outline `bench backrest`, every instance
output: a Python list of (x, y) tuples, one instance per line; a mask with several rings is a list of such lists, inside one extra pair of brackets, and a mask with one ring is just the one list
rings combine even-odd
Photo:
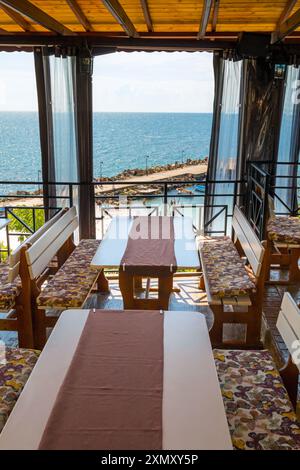
[(9, 258), (9, 263), (8, 282), (11, 283), (14, 281), (19, 274), (20, 260), (21, 251), (23, 246), (28, 243), (32, 245), (52, 226), (65, 214), (65, 210), (60, 210), (60, 211), (29, 237), (12, 252)]
[(53, 258), (64, 244), (72, 235), (79, 225), (78, 218), (75, 207), (72, 207), (60, 218), (30, 247), (26, 251), (26, 257), (30, 278), (33, 280), (38, 278), (45, 270)]
[(258, 277), (260, 273), (262, 267), (262, 263), (265, 250), (262, 244), (258, 238), (250, 224), (241, 210), (236, 206), (235, 206), (232, 223), (233, 228), (236, 236), (239, 241), (245, 255), (252, 269), (255, 276)]
[(283, 300), (281, 305), (281, 309), (278, 317), (276, 325), (296, 365), (300, 372), (300, 310), (290, 294), (286, 292), (284, 295)]

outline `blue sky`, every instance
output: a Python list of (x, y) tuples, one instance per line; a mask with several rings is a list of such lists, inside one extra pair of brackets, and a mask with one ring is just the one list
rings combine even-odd
[[(213, 100), (213, 77), (212, 54), (206, 53), (170, 53), (156, 52), (152, 53), (135, 52), (131, 53), (117, 53), (96, 57), (94, 63), (93, 88), (94, 110), (99, 111), (122, 112), (211, 112)], [(37, 110), (33, 55), (29, 53), (2, 53), (0, 55), (0, 111), (28, 111)]]

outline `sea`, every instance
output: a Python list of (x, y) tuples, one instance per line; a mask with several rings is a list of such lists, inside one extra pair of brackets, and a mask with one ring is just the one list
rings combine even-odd
[[(212, 121), (212, 113), (104, 113), (98, 112), (93, 114), (93, 127), (94, 177), (107, 176), (113, 176), (127, 169), (150, 167), (170, 163), (186, 161), (188, 157), (192, 159), (206, 157), (209, 151), (210, 138)], [(41, 157), (39, 135), (38, 113), (34, 112), (0, 112), (0, 181), (12, 182), (17, 181), (41, 181)], [(8, 183), (0, 184), (0, 194), (3, 195), (13, 191), (25, 189), (30, 191), (38, 188), (32, 185), (16, 187)]]

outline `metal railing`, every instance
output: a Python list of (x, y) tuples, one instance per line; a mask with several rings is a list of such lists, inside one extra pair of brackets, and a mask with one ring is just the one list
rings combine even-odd
[[(299, 162), (277, 162), (278, 169), (284, 168), (288, 170), (290, 174), (276, 174), (274, 184), (271, 184), (270, 189), (271, 193), (273, 193), (275, 201), (275, 206), (280, 205), (284, 211), (276, 209), (276, 213), (279, 215), (287, 215), (298, 216), (300, 208), (299, 207), (300, 176), (298, 173), (299, 167)], [(285, 200), (284, 202), (282, 194), (280, 197), (280, 192), (291, 192), (287, 198), (289, 201)], [(287, 180), (289, 184), (278, 184), (279, 182), (283, 182)]]
[[(19, 241), (23, 241), (23, 239), (28, 237), (37, 231), (39, 227), (45, 223), (45, 212), (51, 210), (53, 216), (61, 209), (57, 207), (46, 207), (48, 208), (37, 206), (5, 206), (3, 209), (3, 213), (2, 217), (9, 219), (13, 222), (17, 222), (17, 229), (12, 230), (10, 225), (5, 226), (6, 234), (6, 246), (4, 249), (0, 244), (0, 258), (2, 253), (9, 254), (11, 250), (10, 248), (11, 244), (11, 237), (19, 239)], [(36, 213), (42, 213), (42, 217), (38, 217)], [(26, 212), (26, 217), (18, 212), (22, 212), (22, 213)]]
[[(155, 214), (182, 215), (193, 216), (195, 228), (201, 233), (211, 235), (229, 234), (233, 207), (238, 199), (244, 201), (247, 217), (260, 239), (264, 239), (268, 205), (268, 195), (271, 194), (284, 210), (284, 214), (299, 215), (298, 200), (299, 186), (298, 163), (278, 162), (278, 165), (297, 165), (288, 176), (280, 174), (272, 175), (268, 172), (269, 161), (248, 162), (247, 180), (223, 180), (201, 181), (197, 180), (137, 181), (95, 181), (91, 183), (72, 183), (68, 182), (54, 183), (43, 183), (43, 188), (47, 188), (47, 195), (55, 188), (54, 195), (44, 196), (41, 190), (41, 182), (31, 181), (0, 181), (0, 207), (3, 217), (9, 218), (18, 223), (20, 230), (15, 229), (17, 223), (6, 226), (6, 246), (0, 245), (0, 255), (10, 252), (13, 239), (28, 237), (39, 228), (40, 223), (56, 213), (60, 208), (73, 205), (78, 203), (78, 189), (82, 186), (88, 186), (92, 188), (91, 192), (95, 205), (95, 217), (94, 221), (97, 237), (102, 238), (112, 217), (117, 214), (124, 213), (131, 215), (143, 213), (150, 216)], [(292, 190), (296, 199), (291, 207), (280, 195), (280, 190)], [(23, 190), (3, 194), (2, 188), (6, 186), (20, 188)], [(209, 194), (205, 191), (207, 183), (215, 191), (219, 184), (220, 193)], [(205, 198), (212, 198), (216, 203), (205, 206)], [(233, 190), (224, 192), (220, 191), (225, 183)], [(212, 228), (217, 219), (221, 227), (218, 231)], [(205, 220), (205, 207), (211, 209), (209, 217)], [(287, 178), (290, 184), (277, 184)], [(245, 188), (244, 193), (237, 193), (240, 186)], [(38, 191), (30, 192), (25, 189), (35, 187)], [(150, 188), (156, 193), (149, 193)], [(38, 212), (43, 210), (43, 216)], [(35, 199), (35, 204), (30, 204)]]
[[(271, 168), (271, 161), (261, 161), (259, 162), (249, 162), (248, 167), (247, 188), (247, 192), (248, 197), (246, 199), (247, 217), (260, 239), (265, 238), (266, 225), (268, 214), (268, 195), (272, 196), (274, 199), (276, 215), (284, 215), (299, 216), (299, 205), (300, 177), (298, 174), (298, 162), (277, 162), (275, 168), (276, 174), (272, 174), (268, 171), (269, 165)], [(289, 197), (290, 205), (279, 193), (283, 191), (290, 191)], [(290, 174), (280, 174), (278, 168), (286, 167)], [(288, 184), (280, 184), (280, 181), (284, 182), (288, 179)]]
[[(83, 185), (92, 187), (92, 192), (95, 205), (95, 218), (94, 222), (97, 228), (97, 237), (102, 237), (113, 214), (127, 212), (130, 216), (142, 210), (149, 214), (174, 214), (176, 210), (180, 210), (184, 214), (193, 210), (196, 229), (210, 235), (227, 233), (232, 213), (228, 213), (228, 199), (235, 202), (236, 196), (235, 192), (218, 194), (219, 203), (211, 206), (215, 211), (212, 217), (204, 222), (205, 181), (194, 180), (148, 181), (96, 181), (90, 184), (65, 182), (57, 183), (44, 183), (43, 187), (48, 189), (47, 193), (50, 193), (50, 189), (55, 187), (56, 193), (45, 198), (41, 190), (41, 182), (31, 181), (0, 181), (0, 203), (4, 209), (4, 215), (20, 223), (21, 230), (12, 230), (8, 224), (7, 229), (7, 246), (0, 251), (9, 253), (12, 247), (11, 238), (27, 237), (38, 228), (37, 217), (38, 210), (44, 212), (43, 220), (49, 219), (49, 213), (53, 214), (62, 207), (71, 206), (78, 203), (78, 188)], [(221, 230), (215, 231), (210, 229), (211, 224), (216, 218), (220, 218)], [(22, 191), (4, 193), (2, 189), (4, 186), (23, 188)], [(32, 214), (28, 224), (28, 217), (22, 217), (22, 210)], [(26, 189), (35, 187), (41, 191), (29, 193)], [(158, 192), (150, 195), (147, 191), (151, 186)], [(128, 194), (128, 189), (135, 187), (134, 194)], [(235, 189), (238, 182), (230, 181)], [(224, 181), (214, 181), (213, 184), (224, 183)], [(52, 206), (48, 207), (45, 203), (45, 199)], [(224, 203), (220, 203), (220, 198)], [(202, 187), (203, 191), (199, 192)]]
[[(56, 213), (61, 208), (78, 204), (78, 189), (82, 186), (88, 186), (92, 189), (91, 193), (95, 204), (95, 218), (92, 222), (96, 228), (97, 237), (102, 238), (113, 215), (124, 213), (131, 215), (143, 213), (150, 216), (155, 214), (182, 215), (193, 216), (195, 228), (203, 234), (214, 235), (229, 234), (233, 208), (237, 200), (243, 201), (248, 219), (260, 239), (264, 239), (268, 205), (268, 195), (271, 194), (280, 204), (288, 214), (295, 215), (299, 214), (298, 201), (299, 185), (298, 166), (287, 176), (282, 174), (271, 175), (268, 171), (269, 160), (259, 162), (248, 162), (247, 180), (225, 180), (200, 181), (196, 179), (191, 180), (143, 181), (95, 181), (91, 183), (72, 183), (68, 182), (54, 183), (43, 183), (43, 188), (47, 189), (47, 197), (43, 195), (40, 181), (0, 181), (0, 207), (3, 217), (12, 219), (15, 223), (6, 227), (6, 246), (0, 245), (0, 254), (9, 253), (12, 245), (11, 241), (29, 236), (39, 228), (40, 223)], [(280, 195), (280, 190), (292, 190), (297, 200), (291, 207)], [(7, 186), (23, 189), (4, 193), (2, 188)], [(212, 188), (217, 189), (219, 184), (220, 193), (209, 194), (205, 189)], [(216, 203), (205, 206), (205, 198), (212, 198)], [(216, 220), (220, 221), (218, 231), (212, 228)], [(289, 178), (289, 185), (278, 183), (285, 178)], [(221, 192), (226, 183), (232, 190)], [(277, 165), (299, 165), (279, 161)], [(25, 189), (37, 188), (38, 191), (29, 192)], [(244, 193), (238, 192), (240, 187), (245, 187)], [(205, 215), (205, 208), (211, 208), (208, 212), (209, 216)], [(149, 194), (149, 188), (155, 192)], [(54, 195), (50, 194), (55, 187)], [(20, 229), (16, 229), (16, 223)]]
[(266, 223), (268, 206), (268, 199), (267, 199), (270, 189), (270, 174), (255, 163), (250, 163), (248, 167), (247, 188), (247, 192), (248, 196), (246, 202), (246, 209), (247, 217), (249, 221), (260, 240), (262, 240), (265, 236)]

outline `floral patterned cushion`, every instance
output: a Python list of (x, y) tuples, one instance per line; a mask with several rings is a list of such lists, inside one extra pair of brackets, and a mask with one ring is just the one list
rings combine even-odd
[(300, 244), (300, 219), (297, 217), (291, 217), (279, 216), (269, 220), (267, 226), (267, 231), (269, 239), (275, 241), (290, 244)]
[(205, 271), (208, 284), (211, 295), (213, 295), (221, 298), (225, 296), (239, 296), (246, 295), (255, 290), (254, 279), (251, 279), (234, 245), (229, 237), (213, 237), (205, 240), (201, 248), (201, 256)]
[(21, 280), (19, 277), (12, 283), (8, 283), (7, 278), (8, 280), (8, 275), (9, 265), (6, 263), (0, 263), (0, 310), (7, 311), (11, 309), (14, 305), (17, 297), (21, 291)]
[(97, 277), (98, 272), (91, 269), (90, 264), (95, 253), (100, 243), (100, 240), (81, 240), (79, 244), (63, 265), (44, 287), (37, 300), (37, 304), (40, 306), (59, 309), (64, 308), (80, 308), (88, 295)]
[(260, 351), (216, 350), (214, 352), (215, 361), (228, 422), (234, 448), (242, 450), (276, 450), (295, 449), (300, 450), (300, 429), (288, 395), (271, 355), (267, 350)]
[(7, 348), (1, 346), (0, 349), (0, 433), (4, 426), (31, 372), (39, 356), (40, 352), (35, 350)]

